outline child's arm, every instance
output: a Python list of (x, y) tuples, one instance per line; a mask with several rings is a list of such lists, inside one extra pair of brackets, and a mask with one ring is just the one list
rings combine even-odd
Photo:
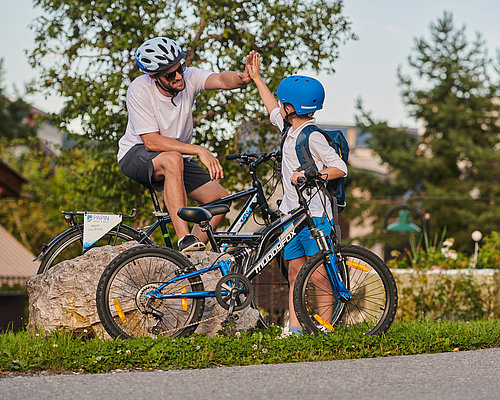
[(274, 109), (279, 107), (277, 100), (275, 98), (263, 80), (260, 74), (261, 58), (259, 54), (253, 51), (248, 55), (250, 61), (247, 61), (248, 67), (248, 71), (251, 78), (255, 83), (259, 91), (262, 100), (269, 114)]
[[(311, 154), (315, 160), (317, 160), (325, 167), (318, 172), (327, 180), (332, 180), (338, 178), (347, 176), (347, 166), (343, 160), (338, 155), (332, 147), (328, 143), (323, 135), (318, 132), (312, 132), (309, 138), (309, 142)], [(296, 183), (300, 177), (304, 176), (304, 172), (294, 172), (291, 179), (292, 183)]]

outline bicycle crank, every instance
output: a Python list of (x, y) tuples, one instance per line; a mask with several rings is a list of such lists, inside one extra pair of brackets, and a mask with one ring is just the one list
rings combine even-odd
[(236, 273), (229, 273), (219, 280), (215, 288), (215, 296), (217, 301), (224, 309), (232, 311), (238, 311), (248, 307), (253, 298), (253, 287), (250, 281), (243, 275)]

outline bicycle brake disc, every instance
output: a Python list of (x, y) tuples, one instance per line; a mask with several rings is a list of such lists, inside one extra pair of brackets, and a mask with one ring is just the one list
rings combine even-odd
[(229, 273), (219, 280), (215, 288), (215, 294), (217, 302), (225, 309), (229, 310), (234, 303), (233, 311), (238, 311), (248, 307), (253, 298), (253, 287), (250, 281), (243, 275), (236, 273)]

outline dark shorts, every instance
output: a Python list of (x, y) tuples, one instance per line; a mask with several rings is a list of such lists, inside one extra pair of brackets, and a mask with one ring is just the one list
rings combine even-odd
[[(164, 181), (158, 181), (154, 180), (154, 170), (152, 160), (162, 152), (153, 152), (146, 150), (144, 144), (137, 144), (129, 150), (119, 162), (119, 167), (122, 173), (128, 177), (146, 186), (153, 186), (158, 191), (162, 191), (164, 187)], [(211, 180), (209, 173), (193, 160), (188, 158), (184, 158), (184, 182), (186, 193), (189, 193), (205, 184)]]

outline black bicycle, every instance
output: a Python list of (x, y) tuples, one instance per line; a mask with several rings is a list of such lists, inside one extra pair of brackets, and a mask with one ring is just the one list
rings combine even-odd
[[(243, 207), (226, 232), (213, 232), (212, 251), (230, 250), (235, 248), (233, 238), (236, 233), (240, 232), (250, 218), (259, 214), (266, 227), (279, 218), (279, 211), (271, 208), (267, 200), (274, 192), (279, 182), (279, 153), (275, 151), (267, 154), (243, 153), (226, 155), (226, 159), (236, 161), (243, 165), (247, 166), (252, 180), (252, 187), (208, 204), (203, 207), (211, 207), (247, 198)], [(274, 323), (283, 323), (289, 290), (287, 276), (287, 269), (281, 255), (276, 260), (269, 269), (255, 281), (255, 298), (254, 302), (261, 314), (261, 321), (264, 326)], [(77, 257), (83, 253), (84, 222), (82, 220), (89, 213), (81, 211), (63, 211), (66, 221), (71, 227), (59, 235), (48, 244), (44, 244), (41, 252), (35, 260), (42, 259), (37, 274), (44, 273), (59, 262)], [(136, 229), (120, 222), (89, 248), (107, 245), (118, 245), (124, 242), (134, 240), (142, 244), (152, 244), (151, 235), (160, 227), (165, 247), (173, 248), (169, 234), (168, 225), (171, 221), (171, 217), (162, 210), (154, 188), (148, 187), (155, 210), (153, 214), (156, 220), (151, 226)], [(269, 178), (263, 184), (258, 177), (258, 168), (265, 165)], [(122, 219), (134, 218), (137, 210), (133, 210), (131, 214), (121, 215)], [(271, 187), (271, 193), (266, 196), (264, 189), (267, 185)]]
[[(141, 336), (185, 336), (193, 333), (198, 326), (215, 318), (203, 315), (206, 302), (213, 298), (227, 312), (220, 321), (222, 325), (233, 322), (237, 316), (236, 312), (251, 306), (254, 295), (254, 281), (272, 262), (286, 245), (306, 226), (319, 247), (319, 252), (306, 263), (299, 273), (294, 290), (294, 304), (299, 320), (304, 328), (313, 333), (333, 331), (336, 323), (359, 329), (366, 334), (381, 334), (389, 328), (395, 316), (397, 305), (397, 293), (395, 281), (386, 265), (370, 251), (356, 246), (341, 246), (334, 233), (330, 238), (314, 225), (303, 190), (319, 190), (324, 183), (315, 171), (309, 171), (305, 181), (296, 186), (300, 207), (283, 216), (262, 231), (251, 235), (230, 234), (219, 236), (222, 242), (234, 246), (238, 249), (212, 265), (195, 267), (186, 257), (167, 248), (158, 246), (144, 245), (129, 250), (116, 257), (105, 269), (99, 282), (96, 295), (97, 307), (100, 319), (107, 332), (113, 337), (130, 338)], [(212, 215), (199, 207), (187, 207), (179, 210), (177, 214), (187, 221), (199, 223), (206, 231), (212, 243), (218, 245), (208, 223)], [(205, 290), (201, 276), (211, 272), (219, 273), (219, 278), (213, 290)]]
[[(90, 213), (86, 211), (62, 211), (70, 228), (58, 235), (48, 244), (43, 243), (41, 251), (34, 261), (41, 260), (37, 274), (43, 273), (61, 261), (74, 258), (81, 254), (89, 248), (107, 245), (117, 245), (125, 241), (133, 240), (145, 244), (152, 244), (151, 235), (160, 227), (165, 247), (173, 248), (168, 229), (168, 225), (171, 221), (170, 215), (162, 210), (155, 190), (149, 186), (148, 188), (154, 208), (153, 216), (157, 219), (152, 225), (141, 228), (133, 228), (120, 222), (91, 246), (85, 249), (83, 245), (84, 222), (80, 220)], [(277, 211), (270, 208), (261, 182), (257, 176), (257, 168), (262, 164), (271, 161), (273, 170), (271, 179), (276, 180), (272, 186), (276, 189), (277, 151), (267, 154), (243, 153), (226, 155), (227, 160), (238, 160), (240, 164), (248, 166), (252, 180), (252, 188), (244, 190), (207, 204), (207, 206), (230, 203), (248, 197), (247, 201), (236, 218), (226, 232), (239, 232), (251, 216), (255, 216), (255, 211), (259, 209), (264, 223), (268, 225), (277, 218)], [(137, 215), (135, 208), (131, 214), (117, 214), (124, 219), (133, 218)], [(104, 215), (110, 213), (98, 213)]]

